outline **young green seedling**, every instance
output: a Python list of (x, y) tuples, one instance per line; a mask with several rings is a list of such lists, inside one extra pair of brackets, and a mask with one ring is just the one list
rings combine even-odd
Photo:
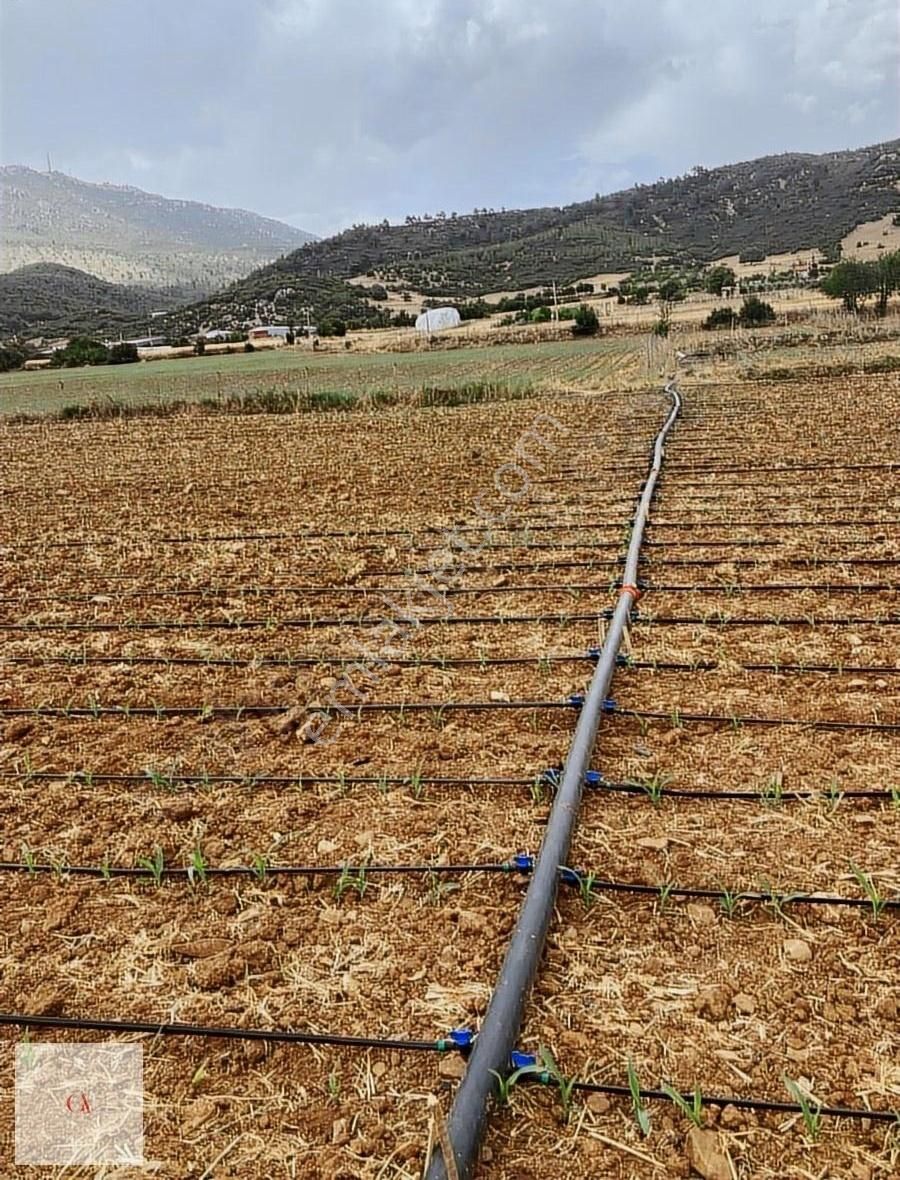
[(723, 890), (719, 903), (720, 907), (728, 918), (735, 918), (740, 903), (738, 895), (734, 892), (727, 890)]
[(23, 842), (22, 849), (23, 860), (27, 868), (30, 875), (34, 874), (36, 867), (36, 860), (34, 852), (27, 843)]
[(264, 853), (254, 853), (251, 859), (251, 870), (255, 878), (260, 884), (264, 884), (267, 879), (269, 864), (269, 859)]
[(801, 1114), (808, 1137), (811, 1143), (815, 1144), (821, 1136), (822, 1124), (821, 1105), (813, 1101), (800, 1087), (797, 1083), (785, 1075), (783, 1080), (786, 1088), (794, 1101), (801, 1108)]
[(661, 1083), (660, 1088), (670, 1099), (677, 1108), (697, 1127), (703, 1127), (703, 1115), (702, 1094), (698, 1087), (694, 1088), (690, 1102), (686, 1099), (684, 1095), (667, 1083)]
[(334, 887), (334, 896), (336, 900), (341, 900), (348, 891), (355, 890), (359, 898), (363, 898), (368, 885), (365, 865), (360, 866), (358, 870), (354, 873), (350, 866), (344, 865)]
[(879, 891), (871, 875), (850, 862), (850, 868), (859, 886), (869, 902), (874, 920), (878, 921), (886, 905), (887, 900)]
[(575, 1077), (567, 1078), (563, 1074), (550, 1050), (542, 1047), (539, 1051), (539, 1057), (543, 1065), (542, 1078), (545, 1073), (549, 1081), (556, 1085), (558, 1091), (563, 1113), (564, 1121), (568, 1122), (571, 1112), (571, 1102), (573, 1090), (577, 1080)]
[(198, 845), (192, 852), (190, 862), (187, 871), (188, 880), (192, 886), (197, 883), (204, 885), (208, 884), (208, 865), (203, 853)]
[(650, 1134), (651, 1122), (649, 1113), (642, 1103), (640, 1082), (632, 1061), (629, 1057), (627, 1064), (627, 1071), (628, 1085), (631, 1097), (632, 1111), (636, 1122), (642, 1134), (646, 1137)]
[(499, 1106), (510, 1106), (512, 1090), (523, 1078), (539, 1076), (544, 1072), (544, 1066), (536, 1064), (521, 1066), (505, 1077), (495, 1070), (490, 1070), (497, 1083), (497, 1100)]
[(659, 886), (659, 913), (663, 914), (666, 910), (672, 891), (676, 887), (674, 882), (666, 882)]
[(138, 857), (137, 866), (148, 871), (154, 884), (159, 887), (161, 883), (165, 869), (164, 855), (161, 847), (157, 846), (151, 856)]

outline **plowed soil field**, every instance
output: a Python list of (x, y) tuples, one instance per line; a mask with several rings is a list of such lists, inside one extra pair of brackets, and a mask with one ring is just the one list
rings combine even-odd
[[(478, 1029), (527, 883), (511, 858), (537, 852), (553, 795), (541, 772), (563, 762), (606, 619), (653, 439), (668, 410), (666, 395), (649, 393), (555, 396), (471, 407), (0, 426), (4, 509), (0, 535), (0, 1013), (322, 1034), (327, 1044), (121, 1033), (144, 1046), (146, 1160), (160, 1178), (418, 1178), (465, 1065), (461, 1055), (429, 1048), (455, 1028)], [(641, 1084), (787, 1101), (786, 1078), (815, 1104), (900, 1108), (900, 913), (781, 900), (790, 893), (897, 898), (900, 884), (900, 644), (897, 378), (687, 389), (651, 519), (642, 573), (647, 582), (595, 753), (607, 785), (587, 789), (571, 863), (598, 876), (593, 897), (563, 886), (548, 951), (522, 1031), (522, 1048), (550, 1047), (567, 1077), (624, 1085), (629, 1061)], [(885, 1178), (898, 1167), (900, 1147), (889, 1123), (826, 1120), (815, 1137), (798, 1117), (707, 1107), (702, 1145), (677, 1109), (649, 1101), (650, 1135), (643, 1136), (627, 1100), (577, 1093), (567, 1118), (551, 1087), (519, 1085), (492, 1118), (479, 1175), (506, 1179), (685, 1176)], [(2, 1029), (1, 1173), (12, 1173), (12, 1061), (23, 1027)], [(677, 888), (762, 892), (759, 904), (679, 897)], [(30, 1027), (30, 1040), (106, 1040), (102, 1031)], [(604, 891), (602, 881), (651, 887), (652, 893)], [(341, 1045), (345, 1036), (393, 1044)]]

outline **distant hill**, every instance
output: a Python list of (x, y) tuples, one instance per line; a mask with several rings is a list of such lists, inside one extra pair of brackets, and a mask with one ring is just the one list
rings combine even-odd
[(301, 322), (300, 308), (311, 305), (317, 318), (335, 314), (360, 324), (383, 322), (384, 314), (360, 286), (351, 286), (346, 280), (363, 275), (422, 296), (463, 299), (501, 290), (518, 290), (551, 282), (568, 283), (597, 273), (633, 270), (654, 257), (692, 265), (736, 253), (751, 261), (775, 253), (817, 247), (834, 257), (841, 239), (861, 223), (875, 220), (900, 209), (900, 139), (873, 146), (822, 155), (785, 154), (712, 169), (697, 168), (684, 177), (645, 185), (573, 205), (517, 211), (480, 211), (407, 218), (404, 225), (357, 226), (331, 238), (311, 243), (258, 270), (218, 294), (178, 313), (172, 320), (182, 329), (208, 324), (236, 324), (253, 315), (259, 303), (276, 319)]
[(147, 334), (150, 312), (170, 309), (177, 302), (170, 293), (112, 284), (73, 268), (45, 263), (37, 263), (0, 276), (0, 337), (21, 336), (52, 336), (80, 333), (112, 334), (121, 329), (125, 334)]
[(21, 166), (0, 167), (0, 271), (11, 271), (39, 261), (69, 266), (114, 283), (173, 289), (189, 298), (208, 294), (243, 276), (250, 271), (314, 239), (312, 235), (282, 223), (241, 210), (219, 208), (190, 201), (172, 200), (131, 187), (89, 183), (59, 172), (40, 172)]

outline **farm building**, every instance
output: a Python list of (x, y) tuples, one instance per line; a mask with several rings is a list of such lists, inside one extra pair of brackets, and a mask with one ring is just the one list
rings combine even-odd
[(289, 326), (283, 325), (263, 325), (250, 328), (248, 334), (250, 339), (278, 338), (285, 339), (291, 334), (292, 330)]
[(427, 308), (416, 320), (415, 327), (417, 331), (430, 333), (455, 328), (459, 326), (461, 322), (459, 311), (454, 307)]

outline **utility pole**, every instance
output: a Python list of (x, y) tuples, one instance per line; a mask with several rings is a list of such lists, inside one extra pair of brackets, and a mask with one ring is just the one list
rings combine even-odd
[(558, 323), (559, 318), (557, 288), (556, 280), (554, 278), (553, 283), (553, 301), (554, 305), (553, 320)]

